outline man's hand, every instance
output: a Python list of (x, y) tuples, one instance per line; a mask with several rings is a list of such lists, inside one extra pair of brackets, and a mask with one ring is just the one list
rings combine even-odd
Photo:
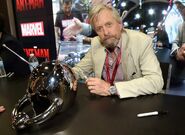
[(110, 83), (106, 82), (105, 81), (98, 78), (93, 78), (91, 77), (87, 79), (86, 82), (87, 86), (91, 93), (92, 93), (103, 96), (107, 96), (111, 95), (109, 91), (108, 90), (110, 87)]
[(0, 112), (4, 112), (5, 111), (5, 107), (4, 106), (0, 106)]
[(184, 61), (185, 63), (185, 42), (177, 51), (176, 59), (179, 61)]
[(163, 43), (159, 41), (157, 43), (157, 47), (163, 47)]
[(74, 23), (70, 25), (63, 30), (63, 36), (67, 38), (69, 38), (73, 37), (82, 32), (82, 23), (79, 19), (75, 18), (73, 18), (73, 21)]

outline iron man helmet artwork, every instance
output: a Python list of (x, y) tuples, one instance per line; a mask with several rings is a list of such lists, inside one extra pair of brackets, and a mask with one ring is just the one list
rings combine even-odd
[(76, 81), (74, 74), (71, 69), (71, 68), (64, 64), (59, 64), (58, 61), (54, 61), (50, 62), (44, 62), (42, 63), (33, 70), (29, 78), (26, 94), (21, 98), (15, 106), (12, 112), (12, 124), (13, 128), (18, 129), (23, 129), (27, 127), (29, 127), (35, 124), (41, 124), (45, 122), (55, 115), (56, 114), (60, 112), (66, 111), (73, 103), (75, 99), (76, 95), (76, 91), (73, 90), (73, 86), (75, 81)]

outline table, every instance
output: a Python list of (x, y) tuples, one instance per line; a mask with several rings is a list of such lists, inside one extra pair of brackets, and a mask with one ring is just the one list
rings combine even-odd
[[(0, 114), (0, 135), (14, 135), (18, 134), (23, 135), (118, 135), (122, 134), (127, 135), (179, 135), (184, 134), (185, 122), (185, 97), (159, 94), (160, 95), (154, 95), (142, 96), (135, 98), (130, 98), (121, 100), (116, 97), (103, 97), (97, 96), (90, 94), (84, 84), (79, 84), (78, 92), (75, 103), (67, 112), (61, 113), (57, 115), (46, 123), (40, 126), (35, 126), (30, 129), (25, 130), (17, 132), (11, 128), (11, 119), (10, 115), (13, 108), (18, 99), (24, 95), (27, 84), (27, 79), (17, 79), (14, 78), (10, 79), (0, 79), (0, 104), (6, 106), (6, 111)], [(136, 114), (143, 112), (155, 111), (156, 110), (161, 110), (168, 111), (167, 115), (161, 116), (157, 116), (141, 118), (137, 118)]]

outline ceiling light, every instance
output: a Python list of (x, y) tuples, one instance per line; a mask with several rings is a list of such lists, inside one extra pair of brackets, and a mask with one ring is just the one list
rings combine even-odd
[(151, 21), (150, 26), (153, 26), (155, 24), (152, 22)]
[(162, 14), (165, 15), (167, 14), (167, 11), (166, 10), (162, 10)]
[(161, 25), (161, 21), (160, 23), (159, 21), (157, 26), (160, 26)]
[(153, 15), (154, 14), (154, 10), (153, 9), (149, 9), (148, 11), (149, 15)]
[(139, 19), (141, 17), (139, 13), (135, 14), (135, 19)]
[(125, 22), (123, 23), (125, 28), (126, 27), (128, 26), (128, 22)]
[(142, 28), (146, 28), (146, 25), (144, 24), (140, 26), (142, 26)]
[(126, 7), (126, 2), (122, 2), (121, 5), (122, 7)]

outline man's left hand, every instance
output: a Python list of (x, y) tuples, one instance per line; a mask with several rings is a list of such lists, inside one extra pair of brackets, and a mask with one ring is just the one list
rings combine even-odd
[(185, 44), (184, 44), (177, 50), (176, 59), (179, 61), (185, 62)]
[(110, 83), (107, 82), (98, 78), (93, 78), (91, 77), (87, 79), (86, 82), (87, 86), (91, 93), (92, 93), (103, 96), (107, 96), (111, 95), (109, 91), (108, 91), (110, 87)]

